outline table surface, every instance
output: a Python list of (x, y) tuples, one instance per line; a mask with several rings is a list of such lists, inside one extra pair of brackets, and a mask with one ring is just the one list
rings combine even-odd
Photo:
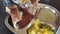
[[(6, 27), (4, 23), (5, 23), (4, 20), (5, 22), (5, 18), (7, 14), (5, 11), (5, 7), (3, 5), (3, 0), (0, 0), (0, 34), (15, 34), (13, 33)], [(60, 3), (59, 5), (60, 1), (60, 0), (41, 0), (40, 3), (48, 4), (49, 5), (53, 6), (59, 10), (60, 12)], [(60, 30), (59, 31), (60, 33)], [(58, 34), (59, 34), (59, 33), (58, 32)]]

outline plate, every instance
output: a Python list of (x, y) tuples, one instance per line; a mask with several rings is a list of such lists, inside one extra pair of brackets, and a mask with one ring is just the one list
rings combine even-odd
[[(28, 24), (29, 25), (21, 29), (15, 29), (10, 25), (8, 21), (9, 17), (9, 15), (7, 15), (5, 19), (5, 24), (9, 30), (11, 30), (13, 33), (18, 34), (27, 34), (26, 30), (31, 26), (32, 22), (34, 19), (32, 19), (32, 21)], [(57, 23), (53, 24), (56, 28), (55, 32), (56, 32), (59, 26), (60, 25), (56, 25), (59, 24), (59, 20), (58, 19), (59, 15), (59, 11), (55, 8), (49, 5), (45, 4), (39, 3), (40, 8), (42, 8), (51, 9), (54, 14), (55, 14), (57, 19), (56, 20)]]

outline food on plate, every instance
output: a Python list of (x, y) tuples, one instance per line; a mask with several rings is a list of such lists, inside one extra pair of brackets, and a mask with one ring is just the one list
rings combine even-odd
[(54, 30), (47, 24), (45, 24), (41, 23), (40, 19), (36, 19), (28, 30), (27, 29), (28, 34), (54, 34)]
[(29, 23), (33, 18), (35, 16), (28, 12), (29, 11), (25, 8), (23, 8), (19, 6), (19, 10), (23, 12), (22, 20), (18, 22), (18, 24), (20, 27), (21, 28), (22, 28), (29, 24)]
[(29, 11), (25, 8), (20, 7), (22, 6), (18, 6), (18, 7), (14, 5), (8, 7), (10, 11), (8, 14), (11, 16), (14, 28), (19, 29), (17, 28), (22, 28), (28, 25), (31, 20), (33, 19), (34, 15), (28, 12)]
[(56, 17), (55, 12), (50, 9), (42, 8), (44, 9), (41, 9), (38, 15), (38, 18), (42, 21), (53, 23), (55, 23), (56, 19)]
[(30, 0), (21, 0), (23, 4), (24, 3), (25, 3), (29, 1)]
[(14, 28), (18, 28), (18, 26), (16, 26), (18, 21), (23, 20), (20, 18), (22, 17), (18, 15), (20, 14), (21, 16), (22, 14), (21, 15), (16, 5), (12, 5), (8, 7), (6, 7), (6, 12), (11, 16), (12, 20), (12, 21)]
[(30, 0), (32, 4), (38, 2), (40, 0)]
[(37, 6), (38, 5), (38, 1), (40, 0), (30, 0), (30, 2), (33, 6)]
[[(21, 1), (19, 5), (15, 5), (14, 3), (6, 8), (7, 11), (6, 12), (11, 16), (14, 28), (19, 29), (17, 28), (22, 28), (28, 25), (29, 23), (33, 18), (36, 12), (35, 8), (37, 7), (33, 7), (36, 5), (33, 6), (31, 5), (27, 8), (25, 7), (26, 8), (22, 7), (22, 5), (23, 4), (28, 3), (26, 2), (30, 3), (27, 1), (31, 1), (30, 5), (31, 4), (32, 4), (33, 1), (34, 4), (39, 1), (35, 0), (36, 1), (32, 0), (20, 0)], [(19, 1), (18, 0), (14, 1), (14, 0), (11, 1), (15, 2)], [(33, 8), (30, 8), (31, 7)], [(33, 10), (32, 11), (32, 9), (33, 9)], [(21, 4), (21, 3), (22, 3), (22, 4)]]

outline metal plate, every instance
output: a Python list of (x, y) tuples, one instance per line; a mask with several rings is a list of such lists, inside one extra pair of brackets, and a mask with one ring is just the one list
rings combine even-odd
[[(17, 34), (27, 34), (26, 30), (30, 27), (32, 23), (31, 23), (27, 26), (19, 30), (20, 29), (17, 30), (12, 27), (8, 22), (9, 15), (8, 15), (5, 20), (5, 24), (8, 28), (9, 29), (14, 33)], [(44, 4), (39, 3), (40, 8), (44, 8), (44, 7), (48, 9), (51, 9), (55, 14), (56, 12), (57, 20), (58, 18), (59, 11), (55, 8), (51, 6)], [(60, 26), (57, 25), (56, 27), (58, 28)], [(58, 21), (57, 23), (59, 23)]]

